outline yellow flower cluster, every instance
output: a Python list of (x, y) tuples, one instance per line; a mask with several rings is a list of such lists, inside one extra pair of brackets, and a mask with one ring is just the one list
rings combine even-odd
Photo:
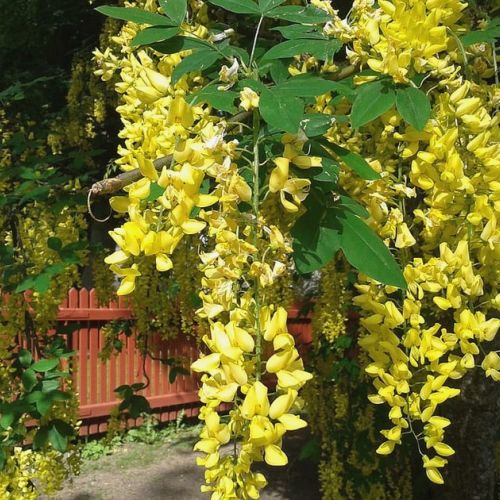
[(366, 65), (376, 72), (389, 75), (398, 83), (407, 83), (412, 74), (433, 71), (441, 72), (447, 65), (448, 57), (441, 57), (443, 52), (447, 50), (451, 37), (449, 32), (455, 26), (467, 4), (457, 0), (431, 1), (426, 2), (419, 0), (382, 0), (376, 3), (358, 0), (354, 3), (350, 18), (344, 21), (337, 16), (326, 30), (347, 42), (352, 42), (352, 48), (348, 49), (348, 56), (353, 64)]
[(62, 454), (53, 450), (45, 450), (38, 452), (27, 449), (16, 447), (13, 452), (8, 458), (5, 467), (0, 475), (0, 495), (3, 500), (36, 500), (42, 491), (51, 498), (60, 490), (63, 483), (68, 476), (76, 471), (72, 464), (76, 455), (72, 457), (66, 457)]
[[(127, 222), (110, 233), (119, 249), (105, 260), (122, 279), (118, 295), (133, 293), (144, 269), (143, 259), (149, 259), (160, 273), (176, 271), (178, 251), (197, 253), (201, 276), (198, 317), (209, 325), (202, 340), (209, 352), (191, 365), (194, 371), (202, 373), (200, 398), (204, 405), (199, 416), (206, 424), (194, 449), (205, 454), (197, 462), (206, 468), (204, 491), (212, 492), (212, 499), (257, 498), (266, 481), (263, 475), (252, 471), (252, 462), (265, 460), (270, 465), (285, 465), (288, 459), (280, 447), (284, 433), (307, 425), (295, 412), (303, 406), (297, 392), (312, 375), (305, 371), (292, 336), (287, 332), (287, 311), (271, 302), (274, 287), (289, 271), (290, 244), (276, 224), (269, 223), (261, 200), (240, 173), (235, 161), (239, 154), (237, 142), (224, 140), (229, 125), (212, 113), (209, 106), (186, 103), (185, 94), (203, 83), (200, 77), (185, 76), (171, 86), (171, 74), (186, 53), (161, 55), (149, 50), (139, 50), (132, 54), (128, 47), (138, 28), (129, 22), (115, 39), (123, 48), (119, 58), (109, 51), (95, 53), (105, 79), (111, 78), (110, 71), (120, 70), (116, 88), (122, 95), (122, 103), (118, 108), (124, 127), (120, 135), (125, 144), (119, 150), (121, 167), (125, 170), (139, 168), (143, 178), (126, 187), (127, 196), (115, 196), (109, 201), (116, 213), (127, 214)], [(307, 193), (309, 180), (289, 179), (288, 163), (304, 168), (320, 165), (320, 160), (302, 153), (303, 141), (286, 134), (283, 138), (283, 157), (278, 158), (270, 180), (270, 192), (280, 192), (281, 203), (289, 212), (296, 212)], [(258, 106), (258, 99), (248, 91), (241, 94), (241, 106), (249, 110)], [(229, 417), (220, 417), (216, 410), (221, 403), (233, 403)], [(153, 162), (166, 156), (168, 160), (159, 172)], [(253, 213), (240, 211), (241, 203), (253, 203)], [(195, 28), (197, 36), (204, 36), (204, 27)], [(274, 396), (268, 392), (275, 379), (276, 385)], [(231, 442), (232, 450), (222, 451), (221, 447)]]
[[(54, 326), (59, 306), (66, 297), (67, 291), (78, 282), (79, 277), (77, 265), (69, 264), (50, 282), (48, 290), (43, 293), (33, 292), (25, 297), (22, 292), (3, 295), (0, 305), (0, 393), (4, 401), (13, 401), (26, 391), (12, 366), (14, 349), (18, 348), (20, 338), (37, 335), (42, 347), (44, 337)], [(0, 246), (14, 247), (19, 270), (26, 266), (30, 275), (36, 276), (48, 266), (61, 264), (61, 258), (56, 251), (48, 246), (47, 238), (56, 238), (65, 246), (80, 241), (88, 226), (81, 207), (64, 207), (56, 212), (41, 199), (13, 211), (8, 224), (6, 218), (1, 220)], [(63, 482), (69, 475), (79, 470), (79, 454), (75, 445), (70, 444), (66, 454), (59, 453), (50, 447), (36, 452), (13, 445), (5, 446), (14, 433), (17, 437), (20, 428), (2, 431), (3, 450), (7, 455), (5, 468), (0, 471), (0, 498), (24, 499), (37, 498), (42, 494), (53, 496), (60, 489)], [(8, 147), (3, 148), (0, 157), (0, 171), (13, 168), (14, 162), (29, 163), (37, 156), (44, 159), (52, 153), (59, 153), (63, 145), (75, 145), (84, 134), (72, 128), (73, 134), (61, 135), (62, 121), (56, 120), (51, 126), (51, 131), (46, 138), (46, 144), (33, 149), (27, 149), (17, 156), (12, 157)], [(19, 116), (10, 122), (3, 111), (0, 115), (0, 137), (7, 142), (16, 132), (31, 140), (35, 139), (38, 125)], [(64, 390), (72, 395), (71, 400), (55, 402), (48, 418), (59, 418), (77, 429), (78, 405), (70, 382), (66, 380)], [(76, 193), (82, 188), (77, 181), (72, 180), (62, 187), (68, 193)], [(0, 182), (0, 196), (11, 195), (13, 191), (12, 183)], [(19, 273), (5, 274), (12, 283), (2, 283), (2, 287), (23, 279)], [(28, 440), (32, 438), (36, 429), (31, 428), (26, 436)], [(81, 251), (81, 263), (85, 263), (85, 252)], [(78, 77), (76, 72), (73, 76), (72, 87)], [(21, 419), (21, 427), (27, 420)]]
[[(333, 126), (329, 137), (369, 158), (374, 169), (382, 173), (382, 180), (366, 183), (344, 174), (341, 183), (368, 208), (372, 224), (387, 244), (399, 248), (408, 290), (403, 294), (391, 287), (383, 287), (371, 280), (361, 280), (357, 287), (359, 294), (353, 301), (361, 310), (363, 335), (359, 343), (372, 360), (365, 370), (373, 378), (376, 391), (369, 399), (374, 403), (388, 405), (391, 427), (382, 431), (385, 441), (378, 448), (378, 453), (390, 454), (405, 434), (413, 434), (417, 439), (425, 470), (430, 480), (437, 483), (443, 482), (440, 470), (454, 450), (443, 442), (444, 432), (450, 421), (436, 412), (440, 404), (461, 393), (454, 381), (476, 366), (482, 366), (486, 375), (498, 380), (499, 359), (496, 350), (487, 354), (487, 343), (494, 340), (500, 323), (496, 318), (499, 305), (498, 293), (499, 231), (497, 227), (498, 211), (499, 140), (498, 117), (493, 114), (499, 92), (480, 78), (491, 76), (491, 58), (478, 74), (479, 83), (472, 83), (461, 76), (462, 57), (452, 32), (461, 29), (459, 23), (464, 4), (457, 2), (394, 1), (356, 2), (348, 20), (336, 19), (331, 28), (352, 43), (348, 58), (355, 64), (366, 64), (377, 73), (388, 74), (398, 83), (405, 83), (419, 72), (436, 81), (429, 90), (432, 106), (431, 118), (421, 133), (405, 124), (395, 110), (389, 110), (376, 121), (355, 132), (347, 125)], [(350, 105), (344, 101), (335, 105), (340, 109)], [(325, 103), (317, 102), (321, 110)]]
[[(355, 1), (348, 18), (342, 21), (327, 2), (315, 0), (313, 4), (333, 15), (324, 32), (349, 43), (348, 60), (356, 67), (369, 67), (376, 75), (354, 79), (357, 83), (387, 75), (400, 85), (426, 86), (432, 105), (432, 116), (421, 132), (411, 128), (393, 108), (357, 132), (340, 119), (328, 131), (329, 139), (363, 155), (383, 178), (367, 183), (343, 172), (342, 185), (370, 209), (370, 222), (387, 244), (398, 249), (409, 288), (405, 293), (360, 277), (355, 302), (361, 313), (363, 364), (375, 383), (371, 402), (387, 404), (391, 427), (382, 431), (385, 441), (377, 450), (380, 454), (390, 454), (406, 433), (415, 435), (429, 479), (442, 483), (441, 469), (453, 451), (442, 439), (450, 421), (436, 412), (440, 404), (460, 393), (449, 381), (462, 378), (467, 371), (480, 363), (488, 377), (499, 379), (500, 358), (495, 350), (482, 357), (480, 344), (493, 340), (499, 325), (493, 312), (500, 304), (496, 289), (498, 255), (498, 119), (493, 112), (499, 94), (483, 80), (491, 75), (491, 53), (471, 48), (476, 84), (462, 78), (464, 58), (457, 37), (465, 4), (458, 1)], [(205, 105), (188, 104), (186, 95), (208, 83), (192, 72), (171, 85), (172, 72), (189, 52), (161, 55), (149, 49), (132, 52), (129, 44), (139, 27), (129, 22), (114, 40), (120, 51), (95, 51), (101, 77), (110, 82), (117, 73), (116, 90), (122, 95), (118, 108), (123, 124), (119, 162), (124, 170), (139, 169), (143, 177), (126, 188), (127, 195), (111, 199), (113, 210), (128, 217), (125, 223), (111, 233), (119, 249), (105, 260), (122, 279), (118, 294), (133, 293), (145, 259), (161, 273), (175, 271), (176, 253), (181, 248), (199, 254), (201, 278), (199, 317), (208, 325), (201, 335), (207, 353), (193, 364), (193, 370), (202, 373), (200, 396), (205, 427), (195, 448), (205, 454), (197, 460), (206, 467), (204, 491), (212, 492), (212, 498), (257, 498), (266, 480), (251, 470), (252, 461), (261, 460), (276, 466), (287, 462), (280, 445), (284, 432), (306, 425), (294, 412), (303, 406), (298, 391), (309, 378), (286, 327), (286, 312), (274, 302), (272, 287), (287, 274), (291, 249), (281, 222), (272, 222), (277, 202), (289, 214), (299, 214), (311, 181), (290, 176), (291, 165), (300, 169), (321, 166), (321, 159), (303, 153), (304, 139), (286, 134), (282, 138), (283, 153), (273, 161), (266, 201), (259, 200), (258, 167), (252, 183), (242, 177), (235, 162), (244, 157), (238, 143), (224, 139), (230, 126)], [(331, 346), (345, 333), (342, 298), (327, 318), (325, 306), (334, 300), (328, 296), (318, 310), (317, 329)], [(356, 450), (344, 458), (336, 441), (332, 453), (340, 457), (323, 466), (324, 490), (354, 496), (352, 483), (328, 489), (329, 469), (361, 461)], [(318, 98), (315, 110), (331, 115), (347, 115), (351, 106), (347, 99)], [(240, 93), (240, 107), (258, 118), (259, 95), (247, 86)], [(340, 385), (332, 391), (336, 415), (343, 418), (351, 403)], [(233, 66), (220, 69), (220, 81), (232, 87), (237, 71)], [(294, 64), (289, 73), (306, 72), (318, 63), (312, 58)], [(208, 33), (202, 24), (183, 28), (202, 38)], [(221, 417), (216, 411), (221, 403), (233, 404), (229, 417)], [(206, 24), (206, 9), (198, 4), (197, 20)], [(277, 394), (270, 398), (271, 374), (277, 378)], [(362, 406), (358, 419), (366, 423), (369, 410)], [(370, 485), (372, 495), (379, 491), (380, 483)], [(366, 472), (374, 470), (372, 462), (361, 466)], [(155, 11), (156, 5), (148, 0), (144, 8)], [(238, 209), (251, 203), (252, 213)], [(373, 431), (368, 424), (357, 431)], [(342, 295), (338, 285), (331, 293)]]
[[(358, 371), (357, 364), (366, 364), (366, 356), (361, 356), (347, 344), (339, 342), (352, 332), (352, 328), (347, 329), (347, 308), (350, 292), (348, 288), (345, 271), (339, 270), (342, 266), (340, 261), (333, 261), (323, 267), (318, 295), (315, 300), (312, 323), (313, 329), (313, 348), (310, 354), (314, 378), (305, 390), (305, 400), (312, 432), (320, 444), (319, 478), (323, 499), (328, 500), (363, 497), (370, 499), (411, 498), (411, 477), (407, 461), (399, 455), (389, 469), (382, 469), (378, 455), (366, 453), (367, 442), (376, 447), (375, 407), (366, 400), (366, 376)], [(353, 372), (348, 370), (347, 365), (357, 369)]]
[[(430, 459), (423, 453), (424, 466), (430, 479), (435, 482), (443, 482), (437, 468), (446, 465), (446, 457), (455, 452), (443, 442), (444, 430), (450, 423), (448, 419), (436, 415), (437, 406), (460, 393), (459, 389), (446, 385), (452, 380), (457, 380), (476, 365), (475, 357), (480, 353), (478, 343), (493, 340), (500, 325), (500, 319), (487, 319), (482, 312), (472, 312), (468, 305), (468, 300), (483, 295), (481, 278), (473, 274), (466, 241), (462, 241), (453, 253), (445, 243), (440, 244), (440, 255), (425, 262), (417, 258), (405, 268), (405, 277), (408, 283), (408, 288), (401, 312), (396, 299), (391, 301), (394, 291), (389, 289), (381, 290), (375, 284), (357, 285), (361, 294), (353, 299), (368, 315), (361, 320), (361, 325), (370, 333), (358, 342), (370, 356), (372, 362), (365, 371), (375, 378), (376, 394), (369, 397), (374, 404), (386, 403), (390, 406), (389, 417), (394, 427), (381, 432), (388, 439), (376, 450), (382, 454), (391, 453), (405, 431), (413, 432), (417, 421), (423, 425), (422, 433), (427, 449), (433, 449), (439, 455)], [(451, 317), (442, 316), (442, 321), (453, 325), (453, 330), (449, 330), (439, 322), (429, 321), (428, 310), (455, 310)], [(484, 362), (488, 367), (488, 358)]]

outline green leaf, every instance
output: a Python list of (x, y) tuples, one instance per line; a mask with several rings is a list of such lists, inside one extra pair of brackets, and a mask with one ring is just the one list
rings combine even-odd
[(278, 31), (282, 34), (282, 36), (288, 39), (321, 39), (325, 40), (326, 38), (324, 35), (316, 30), (316, 27), (309, 25), (295, 24), (285, 26), (279, 26), (271, 29), (271, 30)]
[(474, 31), (467, 33), (460, 38), (461, 43), (466, 47), (470, 45), (478, 43), (493, 42), (498, 38), (500, 38), (500, 18), (497, 17), (490, 20), (488, 26), (483, 30)]
[(135, 418), (139, 417), (141, 413), (147, 413), (151, 411), (150, 405), (147, 399), (143, 396), (137, 395), (133, 395), (129, 401), (129, 411), (131, 418)]
[(221, 53), (226, 57), (230, 59), (235, 57), (239, 59), (246, 64), (248, 64), (250, 56), (248, 52), (243, 48), (232, 45), (228, 45), (224, 46), (221, 43), (218, 47)]
[(51, 273), (43, 272), (35, 276), (31, 276), (26, 278), (20, 283), (16, 286), (15, 292), (18, 293), (31, 289), (40, 293), (46, 292), (50, 286)]
[(364, 223), (359, 217), (349, 210), (341, 210), (333, 207), (336, 218), (341, 227), (340, 245), (347, 260), (359, 271), (384, 284), (406, 289), (406, 283), (402, 271), (387, 247), (371, 228)]
[(25, 368), (29, 367), (32, 362), (33, 358), (31, 352), (25, 349), (21, 349), (19, 352), (18, 357), (19, 361), (24, 368)]
[(211, 44), (205, 40), (199, 39), (193, 37), (181, 36), (176, 36), (172, 38), (161, 42), (152, 44), (151, 47), (155, 50), (161, 53), (167, 54), (171, 54), (179, 52), (186, 50), (207, 49), (213, 48)]
[(48, 430), (48, 439), (53, 448), (61, 453), (65, 452), (67, 448), (68, 440), (67, 436), (63, 435), (55, 424), (52, 424)]
[(22, 204), (28, 201), (35, 200), (46, 200), (48, 197), (51, 189), (47, 186), (38, 186), (29, 190), (29, 192), (20, 199), (19, 203)]
[(340, 247), (340, 236), (339, 231), (340, 227), (328, 212), (324, 212), (322, 208), (316, 206), (310, 209), (301, 217), (297, 221), (292, 230), (294, 254), (293, 253), (296, 269), (301, 274), (306, 274), (320, 269), (331, 260)]
[(52, 423), (57, 429), (60, 434), (69, 438), (69, 437), (74, 436), (75, 432), (75, 430), (71, 424), (63, 420), (59, 419), (56, 419), (52, 421)]
[(237, 87), (239, 90), (243, 90), (246, 86), (247, 87), (253, 90), (258, 93), (260, 93), (268, 88), (261, 82), (262, 81), (247, 78), (247, 79), (238, 80)]
[(140, 24), (159, 25), (172, 26), (172, 21), (168, 17), (155, 13), (149, 12), (139, 8), (134, 7), (130, 8), (126, 8), (114, 6), (101, 6), (96, 8), (97, 11), (109, 17), (132, 22)]
[(45, 394), (38, 390), (36, 391), (34, 391), (27, 395), (25, 399), (28, 403), (35, 403), (44, 398), (45, 398)]
[(398, 111), (404, 120), (419, 131), (423, 130), (431, 114), (431, 106), (429, 98), (424, 92), (419, 89), (409, 86), (410, 87), (398, 88), (396, 91), (396, 106)]
[(34, 451), (42, 449), (47, 442), (48, 440), (49, 431), (47, 426), (41, 426), (37, 431), (33, 439), (33, 442), (32, 444)]
[(187, 0), (159, 0), (159, 4), (163, 9), (166, 15), (178, 26), (183, 22), (186, 15), (187, 9)]
[(202, 49), (194, 52), (190, 55), (186, 57), (177, 65), (172, 74), (172, 78), (171, 82), (173, 86), (184, 74), (195, 71), (200, 71), (200, 72), (209, 67), (222, 57), (221, 55), (214, 50), (210, 49)]
[(314, 459), (318, 463), (321, 456), (321, 446), (317, 438), (313, 438), (306, 442), (302, 448), (299, 455), (299, 461)]
[(265, 89), (261, 92), (259, 107), (262, 117), (268, 124), (280, 130), (296, 134), (299, 128), (299, 124), (303, 116), (304, 103), (298, 98), (284, 95), (278, 92), (269, 89)]
[(36, 408), (39, 413), (43, 418), (48, 413), (52, 405), (53, 400), (49, 394), (45, 393), (41, 398), (36, 401)]
[(339, 204), (344, 207), (348, 209), (352, 212), (360, 217), (365, 218), (369, 217), (369, 212), (360, 204), (349, 196), (345, 194), (341, 194), (339, 197)]
[(208, 103), (216, 109), (230, 113), (235, 113), (237, 109), (234, 104), (234, 101), (237, 96), (237, 93), (233, 91), (222, 91), (217, 89), (218, 85), (210, 85), (190, 95), (186, 98), (190, 104), (198, 102), (204, 102)]
[(4, 429), (6, 429), (10, 427), (14, 421), (15, 419), (15, 414), (14, 412), (11, 412), (7, 413), (3, 413), (3, 414), (0, 419), (0, 427)]
[(59, 359), (55, 358), (50, 358), (52, 359), (42, 359), (34, 363), (30, 368), (38, 372), (46, 372), (51, 370), (57, 366), (59, 365)]
[[(269, 62), (268, 64), (272, 80), (277, 84), (279, 84), (285, 81), (289, 78), (288, 66), (283, 60), (277, 59)], [(262, 66), (267, 66), (266, 64)]]
[(381, 178), (380, 174), (373, 170), (363, 157), (357, 154), (335, 144), (329, 143), (325, 140), (319, 139), (319, 142), (328, 149), (330, 149), (350, 168), (354, 171), (362, 178), (366, 180), (376, 180)]
[(44, 380), (48, 380), (56, 378), (66, 378), (70, 375), (68, 371), (51, 371), (44, 374)]
[(304, 131), (307, 137), (313, 137), (323, 135), (326, 133), (331, 126), (333, 120), (331, 115), (329, 115), (318, 113), (307, 113), (304, 117), (300, 125)]
[(149, 195), (146, 199), (146, 201), (151, 202), (155, 201), (157, 199), (165, 192), (165, 188), (162, 188), (158, 183), (154, 182), (153, 181), (150, 185), (150, 191)]
[(283, 94), (302, 97), (314, 97), (322, 95), (334, 90), (336, 86), (335, 82), (332, 82), (319, 77), (308, 75), (301, 75), (290, 78), (276, 87)]
[(128, 400), (132, 397), (133, 393), (133, 392), (132, 388), (128, 385), (122, 385), (113, 390), (116, 393), (122, 398), (127, 401)]
[(321, 183), (320, 188), (326, 190), (338, 189), (337, 185), (339, 174), (339, 169), (338, 165), (332, 162), (330, 164), (323, 159), (322, 171), (320, 173), (313, 176), (314, 181)]
[(70, 399), (71, 398), (70, 393), (59, 390), (55, 390), (50, 393), (50, 397), (52, 401), (66, 401)]
[(30, 368), (24, 371), (21, 376), (21, 380), (26, 391), (29, 392), (33, 389), (38, 382), (38, 380), (36, 374), (34, 370)]
[(47, 380), (43, 380), (41, 384), (41, 388), (42, 392), (48, 393), (53, 391), (59, 388), (60, 384), (60, 381), (56, 378), (55, 378)]
[(5, 467), (7, 459), (7, 455), (5, 449), (2, 447), (0, 447), (0, 473)]
[(285, 2), (287, 0), (258, 0), (260, 12), (265, 14), (266, 13), (271, 10)]
[(132, 47), (147, 45), (157, 42), (163, 41), (171, 38), (178, 34), (180, 28), (176, 27), (151, 27), (144, 30), (138, 32), (132, 41), (131, 44)]
[(35, 278), (34, 283), (33, 290), (39, 293), (44, 293), (49, 289), (51, 281), (51, 275), (47, 273), (42, 273)]
[(176, 378), (180, 375), (190, 375), (189, 371), (182, 367), (178, 366), (174, 366), (170, 368), (169, 373), (169, 383), (172, 384), (175, 382)]
[(321, 60), (325, 60), (332, 57), (342, 46), (341, 42), (335, 39), (327, 40), (323, 40), (309, 39), (306, 43), (301, 39), (292, 39), (280, 43), (274, 46), (266, 52), (262, 58), (262, 60), (269, 60), (274, 59), (287, 58), (306, 53), (312, 55)]
[(261, 12), (258, 5), (254, 1), (250, 0), (207, 0), (212, 4), (223, 8), (228, 11), (240, 14), (255, 14), (260, 15)]
[(337, 337), (334, 343), (335, 343), (335, 347), (336, 347), (340, 349), (345, 349), (349, 348), (352, 344), (353, 340), (353, 338), (348, 335), (342, 335), (338, 337)]
[(322, 24), (332, 20), (330, 15), (324, 11), (310, 5), (306, 7), (298, 6), (284, 6), (278, 7), (267, 13), (267, 17), (303, 24)]
[(350, 84), (346, 82), (332, 82), (332, 91), (338, 95), (333, 99), (337, 99), (340, 96), (345, 97), (351, 102), (353, 102), (357, 94), (356, 86), (355, 88)]
[(139, 391), (145, 388), (147, 386), (143, 383), (135, 383), (130, 386), (131, 388), (134, 392)]
[(47, 240), (47, 246), (51, 249), (58, 252), (60, 251), (62, 247), (62, 240), (56, 237), (49, 237)]
[(351, 116), (351, 122), (354, 129), (358, 128), (368, 123), (377, 118), (392, 107), (395, 101), (395, 92), (387, 80), (371, 82), (363, 85), (358, 89), (357, 94), (352, 107)]

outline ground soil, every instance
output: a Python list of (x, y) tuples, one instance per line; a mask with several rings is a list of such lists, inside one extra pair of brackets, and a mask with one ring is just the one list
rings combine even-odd
[[(182, 433), (171, 442), (158, 445), (146, 445), (138, 443), (129, 443), (118, 448), (113, 454), (94, 461), (85, 462), (80, 476), (73, 478), (55, 499), (60, 500), (156, 500), (164, 499), (187, 500), (207, 500), (211, 497), (206, 494), (201, 494), (199, 488), (203, 481), (203, 470), (195, 464), (195, 454), (191, 451), (196, 438), (193, 433)], [(269, 484), (260, 497), (266, 500), (288, 499), (293, 500), (319, 500), (316, 466), (311, 461), (297, 460), (301, 450), (308, 437), (303, 434), (299, 434), (285, 441), (284, 447), (289, 457), (289, 464), (285, 467), (272, 467), (264, 466), (260, 468), (268, 478)]]

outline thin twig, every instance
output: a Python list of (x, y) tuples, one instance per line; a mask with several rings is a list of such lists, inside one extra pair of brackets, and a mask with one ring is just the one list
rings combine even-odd
[[(126, 186), (141, 179), (142, 175), (139, 168), (130, 171), (122, 173), (112, 178), (104, 179), (93, 184), (89, 191), (89, 205), (90, 203), (90, 199), (94, 196), (100, 196), (116, 192), (122, 189)], [(227, 122), (229, 126), (228, 130), (237, 125), (250, 116), (251, 112), (247, 111), (243, 111), (230, 118)], [(164, 166), (172, 165), (173, 155), (167, 155), (153, 161), (153, 164), (156, 170), (161, 171)]]

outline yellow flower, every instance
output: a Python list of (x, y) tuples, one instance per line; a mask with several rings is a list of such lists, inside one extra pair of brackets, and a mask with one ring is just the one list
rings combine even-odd
[(481, 365), (482, 368), (485, 372), (487, 377), (491, 377), (494, 381), (500, 381), (500, 357), (497, 352), (493, 351), (486, 355)]
[(256, 381), (248, 391), (241, 407), (241, 413), (244, 418), (251, 419), (256, 415), (267, 416), (269, 411), (269, 402), (267, 394), (268, 390), (266, 386), (259, 381)]
[(288, 180), (280, 191), (280, 200), (286, 210), (293, 213), (298, 211), (302, 201), (304, 201), (308, 195), (311, 182), (309, 179), (299, 179), (296, 178)]
[(170, 105), (166, 122), (167, 125), (171, 126), (175, 125), (179, 126), (179, 125), (186, 129), (192, 126), (194, 122), (194, 117), (192, 108), (187, 103), (184, 98), (180, 96), (176, 96), (172, 101)]
[(248, 87), (244, 87), (242, 91), (240, 91), (240, 106), (247, 111), (251, 110), (255, 108), (258, 108), (259, 104), (259, 97), (257, 93)]
[(269, 184), (269, 188), (270, 192), (275, 193), (279, 191), (284, 188), (289, 177), (289, 161), (287, 158), (279, 157), (273, 160), (276, 166), (272, 171), (270, 175)]
[(116, 265), (111, 265), (110, 268), (112, 272), (123, 278), (117, 291), (117, 295), (126, 295), (132, 293), (135, 288), (135, 281), (136, 277), (141, 275), (135, 263), (129, 268), (121, 268)]

